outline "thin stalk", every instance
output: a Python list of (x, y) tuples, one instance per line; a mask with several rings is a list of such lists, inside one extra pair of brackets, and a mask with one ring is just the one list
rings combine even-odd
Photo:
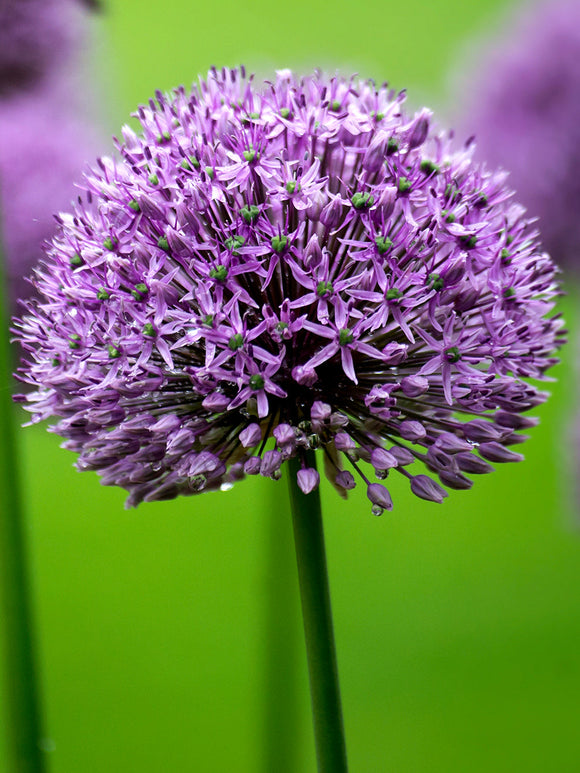
[(5, 706), (9, 739), (9, 773), (43, 773), (46, 769), (41, 746), (41, 728), (30, 608), (23, 511), (21, 503), (18, 459), (14, 428), (15, 412), (11, 397), (13, 384), (11, 379), (12, 363), (8, 338), (7, 307), (4, 295), (6, 285), (3, 274), (3, 258), (0, 244), (0, 602), (2, 606), (0, 625), (5, 637), (7, 695)]
[[(334, 637), (320, 501), (318, 489), (307, 495), (303, 494), (297, 484), (296, 476), (301, 466), (299, 458), (289, 460), (289, 485), (304, 627), (309, 675), (317, 760), (319, 773), (347, 773), (347, 762)], [(310, 450), (307, 454), (307, 462), (310, 467), (315, 467), (315, 454)]]
[(288, 504), (280, 502), (279, 483), (268, 482), (268, 505), (265, 545), (266, 549), (264, 585), (264, 656), (263, 722), (264, 738), (262, 748), (262, 773), (294, 773), (300, 769), (301, 735), (299, 682), (297, 678), (300, 666), (300, 614), (295, 593), (296, 573)]

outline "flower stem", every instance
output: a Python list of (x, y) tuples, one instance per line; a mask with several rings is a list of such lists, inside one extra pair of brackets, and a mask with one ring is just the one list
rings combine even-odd
[(263, 764), (263, 773), (294, 773), (301, 768), (301, 763), (299, 686), (297, 676), (300, 665), (300, 615), (295, 594), (296, 570), (289, 514), (289, 504), (280, 502), (279, 484), (272, 481), (262, 481), (267, 487), (268, 507), (264, 593), (264, 673), (264, 738), (261, 757)]
[(0, 600), (2, 608), (0, 627), (5, 634), (6, 680), (7, 684), (6, 713), (11, 752), (10, 773), (42, 773), (46, 769), (41, 746), (41, 727), (36, 684), (36, 674), (27, 575), (27, 568), (23, 513), (20, 496), (20, 487), (14, 427), (15, 412), (11, 397), (13, 387), (11, 376), (12, 366), (8, 334), (2, 254), (0, 245), (0, 514)]
[[(347, 773), (347, 762), (330, 599), (319, 490), (317, 489), (306, 496), (297, 485), (296, 475), (300, 468), (300, 460), (292, 457), (289, 461), (289, 483), (295, 543), (309, 674), (316, 750), (319, 773)], [(315, 467), (315, 453), (309, 450), (307, 462), (310, 467)]]

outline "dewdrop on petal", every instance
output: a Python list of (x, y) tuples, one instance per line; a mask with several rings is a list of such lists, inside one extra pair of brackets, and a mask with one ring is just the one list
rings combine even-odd
[(282, 70), (271, 84), (258, 85), (241, 70), (214, 70), (192, 90), (161, 94), (137, 111), (143, 133), (126, 128), (117, 159), (101, 158), (82, 183), (85, 191), (73, 213), (59, 215), (60, 230), (34, 280), (40, 299), (31, 301), (15, 329), (27, 355), (20, 377), (36, 390), (20, 398), (35, 420), (58, 417), (53, 429), (78, 456), (78, 469), (98, 471), (104, 483), (128, 489), (128, 505), (218, 489), (249, 474), (279, 479), (288, 459), (299, 458), (298, 484), (305, 494), (319, 486), (319, 473), (308, 464), (313, 449), (331, 482), (343, 496), (362, 481), (375, 515), (392, 508), (388, 477), (404, 475), (416, 497), (441, 503), (448, 490), (471, 487), (469, 475), (490, 472), (494, 463), (521, 459), (509, 448), (524, 438), (517, 432), (529, 424), (519, 416), (547, 398), (528, 379), (542, 379), (562, 341), (561, 321), (551, 313), (558, 294), (554, 268), (505, 185), (505, 176), (473, 162), (471, 147), (452, 148), (450, 135), (434, 130), (429, 110), (410, 117), (403, 110), (404, 95), (367, 81), (313, 75), (300, 79)]

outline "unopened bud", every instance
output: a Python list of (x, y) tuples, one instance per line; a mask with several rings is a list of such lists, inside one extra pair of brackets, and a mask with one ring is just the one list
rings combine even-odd
[(252, 423), (239, 433), (239, 440), (244, 448), (248, 448), (256, 446), (262, 440), (262, 432), (260, 426), (256, 423)]
[(389, 140), (389, 136), (384, 130), (376, 133), (366, 150), (362, 162), (363, 168), (373, 174), (379, 171), (383, 165), (387, 155), (387, 148)]
[(305, 249), (303, 261), (306, 268), (313, 269), (317, 267), (322, 262), (322, 253), (317, 236), (315, 233), (308, 242)]
[(298, 470), (297, 477), (298, 485), (304, 494), (308, 494), (318, 487), (320, 480), (319, 474), (315, 469), (309, 468)]
[(367, 488), (367, 496), (372, 504), (380, 507), (386, 510), (392, 510), (393, 506), (392, 500), (389, 492), (383, 484), (375, 483), (370, 483)]
[(414, 148), (418, 147), (424, 143), (428, 134), (431, 115), (432, 115), (430, 111), (423, 109), (415, 118), (407, 135), (407, 142), (410, 148)]
[(353, 475), (348, 471), (339, 471), (336, 476), (335, 481), (337, 485), (347, 490), (352, 490), (355, 486), (355, 480)]
[(442, 503), (443, 501), (448, 495), (447, 491), (427, 475), (417, 475), (411, 479), (411, 491), (417, 496), (423, 499), (437, 503)]

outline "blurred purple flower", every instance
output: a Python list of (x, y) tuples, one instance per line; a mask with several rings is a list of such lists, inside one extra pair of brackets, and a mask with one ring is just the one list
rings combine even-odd
[(456, 102), (465, 110), (459, 119), (464, 131), (476, 134), (478, 156), (492, 164), (501, 166), (510, 171), (509, 185), (516, 189), (518, 197), (527, 208), (531, 217), (538, 217), (543, 242), (555, 260), (570, 271), (580, 271), (580, 99), (580, 4), (575, 0), (558, 0), (524, 4), (505, 20), (503, 33), (488, 40), (463, 79), (464, 97)]
[(43, 253), (42, 244), (54, 236), (57, 226), (53, 213), (71, 206), (78, 193), (73, 182), (79, 178), (88, 155), (93, 154), (97, 145), (96, 132), (69, 108), (59, 104), (52, 91), (41, 90), (37, 95), (0, 101), (0, 199), (2, 211), (2, 234), (6, 257), (6, 272), (9, 284), (8, 294), (15, 312), (17, 297), (24, 298), (32, 293), (32, 287), (26, 278)]
[(2, 240), (6, 255), (9, 297), (12, 307), (16, 310), (16, 299), (30, 294), (31, 288), (25, 278), (42, 254), (42, 243), (52, 238), (57, 230), (53, 213), (62, 208), (69, 208), (75, 196), (74, 181), (79, 178), (85, 159), (93, 157), (96, 147), (96, 131), (89, 128), (85, 100), (92, 95), (79, 71), (78, 62), (86, 36), (84, 3), (78, 0), (0, 0), (0, 197)]
[(0, 0), (0, 95), (17, 92), (35, 85), (43, 78), (65, 63), (76, 48), (75, 42), (78, 37), (80, 16), (77, 12), (79, 3), (75, 0)]
[(327, 476), (343, 495), (356, 484), (349, 468), (364, 482), (376, 515), (393, 506), (385, 484), (368, 480), (365, 464), (380, 482), (390, 474), (403, 474), (418, 497), (440, 503), (448, 492), (422, 472), (428, 467), (451, 489), (471, 486), (467, 473), (490, 472), (489, 459), (500, 462), (522, 458), (506, 448), (525, 439), (515, 431), (535, 424), (520, 415), (547, 397), (524, 380), (542, 378), (561, 340), (560, 321), (552, 315), (556, 271), (504, 186), (505, 174), (492, 173), (472, 162), (470, 147), (454, 152), (446, 135), (433, 131), (427, 110), (408, 118), (402, 108), (404, 96), (370, 83), (316, 75), (297, 81), (288, 70), (279, 72), (275, 82), (257, 89), (242, 71), (214, 71), (190, 93), (181, 88), (138, 109), (142, 136), (125, 127), (119, 159), (103, 158), (84, 180), (85, 194), (71, 214), (60, 215), (60, 231), (34, 281), (42, 299), (28, 302), (28, 315), (15, 325), (28, 358), (21, 377), (38, 391), (20, 398), (36, 420), (59, 416), (54, 429), (79, 456), (78, 469), (98, 471), (104, 482), (129, 490), (128, 505), (214, 489), (250, 474), (279, 478), (286, 459), (298, 456), (303, 463), (297, 482), (305, 493), (318, 486), (319, 477), (307, 462), (306, 449), (320, 449)]

